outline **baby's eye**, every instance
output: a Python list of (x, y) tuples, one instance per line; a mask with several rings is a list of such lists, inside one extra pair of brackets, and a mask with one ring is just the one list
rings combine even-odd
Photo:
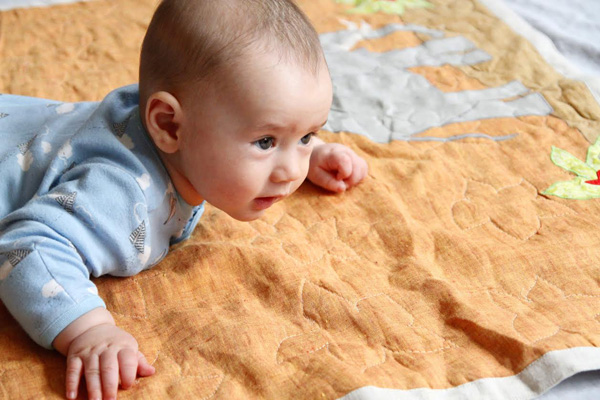
[(274, 146), (274, 138), (272, 137), (264, 137), (254, 142), (253, 144), (262, 150), (267, 150)]
[(304, 145), (305, 145), (309, 144), (311, 140), (314, 133), (310, 133), (304, 136), (300, 139), (300, 142)]

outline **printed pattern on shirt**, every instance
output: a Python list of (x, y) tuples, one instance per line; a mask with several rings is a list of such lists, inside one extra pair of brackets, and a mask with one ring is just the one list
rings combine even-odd
[(66, 195), (62, 195), (58, 197), (55, 199), (65, 210), (71, 214), (75, 213), (74, 212), (74, 204), (77, 193), (78, 192), (74, 192)]
[(19, 150), (19, 154), (17, 154), (17, 161), (19, 165), (23, 171), (28, 171), (32, 164), (34, 160), (33, 155), (30, 149), (37, 135), (28, 141), (22, 143), (17, 146)]
[(24, 155), (30, 150), (32, 144), (35, 139), (35, 137), (26, 142), (19, 144), (18, 147), (21, 154)]
[(75, 104), (73, 103), (62, 103), (55, 108), (55, 112), (60, 115), (65, 114), (72, 112), (75, 108)]
[(22, 249), (18, 249), (5, 253), (1, 253), (7, 257), (10, 263), (13, 267), (15, 267), (25, 258), (32, 252), (32, 250)]
[(119, 123), (115, 122), (114, 124), (113, 122), (113, 132), (120, 138), (122, 138), (126, 131), (127, 127), (129, 123), (130, 117)]
[(138, 252), (143, 254), (145, 250), (145, 240), (146, 232), (145, 221), (141, 221), (143, 222), (130, 234), (129, 239), (130, 241), (138, 251)]
[(65, 290), (63, 286), (58, 283), (55, 279), (52, 279), (46, 283), (42, 286), (41, 293), (41, 295), (45, 298), (52, 298), (57, 296), (61, 293), (65, 292)]

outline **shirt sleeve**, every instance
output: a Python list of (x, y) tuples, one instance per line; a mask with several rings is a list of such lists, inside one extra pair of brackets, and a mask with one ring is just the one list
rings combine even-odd
[(52, 348), (52, 343), (56, 336), (75, 319), (97, 307), (106, 307), (89, 277), (107, 274), (122, 276), (133, 275), (145, 268), (148, 257), (147, 234), (148, 212), (144, 193), (132, 175), (116, 166), (90, 163), (74, 167), (61, 176), (49, 192), (33, 198), (23, 207), (13, 212), (0, 221), (0, 297), (7, 308), (34, 341), (46, 348)]

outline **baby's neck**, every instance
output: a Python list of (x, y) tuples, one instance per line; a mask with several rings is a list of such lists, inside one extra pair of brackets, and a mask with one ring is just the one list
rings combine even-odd
[(186, 201), (189, 205), (194, 206), (200, 205), (204, 200), (202, 196), (197, 192), (191, 183), (170, 159), (169, 154), (162, 153), (159, 149), (159, 154), (164, 165), (168, 172), (172, 182), (176, 190), (184, 201)]

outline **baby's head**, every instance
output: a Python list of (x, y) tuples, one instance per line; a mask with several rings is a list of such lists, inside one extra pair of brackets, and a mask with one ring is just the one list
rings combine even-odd
[(331, 82), (317, 33), (305, 16), (291, 0), (163, 0), (153, 18), (143, 43), (140, 70), (140, 109), (144, 123), (158, 149), (177, 190), (188, 203), (197, 204), (204, 199), (238, 220), (251, 220), (257, 218), (272, 204), (295, 191), (306, 177), (312, 148), (312, 136), (326, 121), (332, 97)]

